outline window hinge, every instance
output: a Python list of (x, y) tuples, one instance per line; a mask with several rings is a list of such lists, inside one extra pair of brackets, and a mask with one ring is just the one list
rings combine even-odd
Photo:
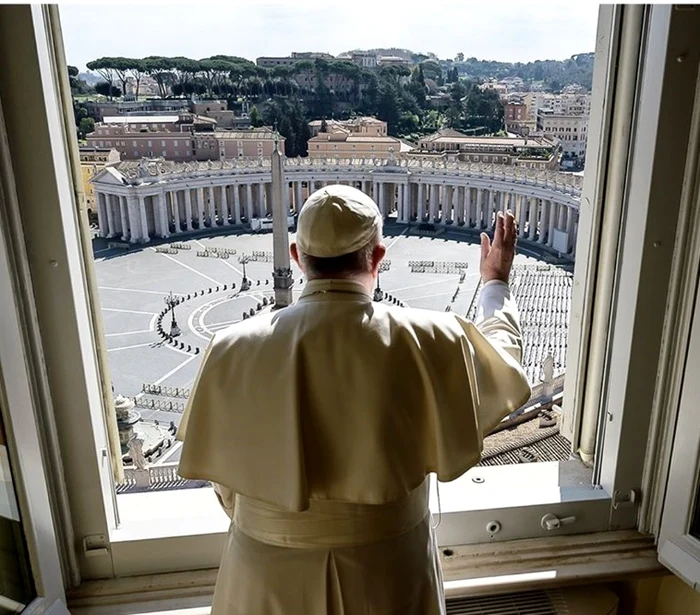
[(614, 511), (621, 507), (638, 506), (641, 499), (641, 495), (639, 491), (633, 489), (627, 492), (614, 491), (612, 501)]
[(83, 537), (83, 549), (86, 557), (93, 557), (107, 555), (109, 554), (108, 544), (106, 535), (91, 535)]

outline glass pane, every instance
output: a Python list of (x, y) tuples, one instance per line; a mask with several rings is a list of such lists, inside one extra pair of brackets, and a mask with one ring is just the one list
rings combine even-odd
[(0, 413), (0, 615), (7, 613), (16, 613), (22, 610), (35, 596), (26, 545), (19, 513), (16, 494), (10, 466), (3, 422)]
[[(594, 56), (586, 52), (558, 62), (490, 65), (459, 54), (452, 60), (414, 54), (392, 55), (365, 51), (333, 57), (322, 53), (297, 53), (284, 58), (259, 57), (256, 61), (228, 57), (226, 69), (200, 72), (166, 59), (124, 71), (101, 61), (93, 65), (79, 43), (85, 19), (104, 19), (104, 7), (62, 7), (68, 61), (78, 64), (72, 79), (80, 153), (107, 347), (128, 480), (120, 492), (200, 486), (177, 478), (180, 445), (173, 439), (206, 345), (216, 331), (272, 308), (271, 157), (277, 127), (286, 153), (284, 195), (291, 241), (294, 237), (295, 218), (308, 195), (326, 183), (349, 183), (374, 197), (385, 217), (387, 258), (377, 284), (375, 300), (391, 304), (474, 316), (479, 286), (479, 233), (491, 233), (497, 210), (512, 209), (519, 227), (519, 244), (510, 286), (520, 308), (524, 340), (524, 365), (534, 391), (532, 399), (485, 440), (484, 466), (568, 459), (571, 445), (559, 432), (559, 408), (564, 386), (580, 195), (585, 163)], [(583, 48), (594, 49), (597, 7), (571, 14), (572, 31), (585, 32)], [(393, 116), (371, 94), (375, 87), (395, 93), (403, 107)], [(126, 56), (137, 23), (111, 29)], [(316, 95), (314, 66), (322, 62), (326, 96)], [(292, 264), (295, 298), (303, 286), (302, 272)], [(190, 146), (182, 148), (182, 132), (197, 133)], [(155, 158), (150, 143), (161, 143)]]

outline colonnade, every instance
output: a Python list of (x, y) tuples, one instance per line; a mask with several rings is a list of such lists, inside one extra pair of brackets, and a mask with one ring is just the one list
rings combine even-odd
[[(548, 198), (543, 198), (547, 191), (526, 190), (520, 185), (500, 185), (483, 187), (465, 182), (460, 185), (445, 179), (424, 178), (418, 174), (341, 180), (337, 177), (296, 179), (287, 182), (287, 188), (284, 192), (290, 214), (298, 213), (310, 193), (326, 185), (340, 183), (351, 185), (374, 197), (384, 217), (395, 216), (398, 223), (419, 223), (488, 230), (492, 229), (498, 211), (512, 210), (517, 220), (519, 237), (570, 253), (574, 250), (578, 219), (578, 201), (567, 195), (553, 194)], [(162, 181), (155, 185), (143, 184), (111, 191), (112, 186), (101, 186), (99, 182), (95, 183), (99, 228), (101, 236), (132, 242), (148, 242), (152, 235), (163, 238), (200, 229), (250, 224), (251, 220), (272, 215), (270, 179), (237, 178), (236, 182), (224, 181), (230, 176), (212, 176), (206, 185), (191, 187), (180, 181)], [(562, 232), (555, 246), (556, 231)]]

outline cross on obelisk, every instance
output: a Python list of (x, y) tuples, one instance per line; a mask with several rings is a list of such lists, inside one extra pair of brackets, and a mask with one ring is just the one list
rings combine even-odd
[(286, 307), (292, 303), (292, 296), (291, 287), (293, 283), (292, 272), (290, 266), (289, 241), (288, 234), (288, 218), (289, 214), (284, 195), (284, 187), (283, 156), (279, 149), (279, 139), (276, 132), (275, 137), (274, 149), (271, 158), (273, 236), (273, 272), (275, 303), (276, 308)]

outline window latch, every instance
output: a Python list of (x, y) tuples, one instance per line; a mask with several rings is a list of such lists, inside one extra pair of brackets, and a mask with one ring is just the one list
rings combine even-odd
[(559, 529), (564, 525), (572, 524), (576, 522), (576, 517), (574, 516), (560, 518), (555, 515), (551, 513), (548, 513), (543, 516), (541, 520), (541, 524), (542, 528), (548, 531)]

